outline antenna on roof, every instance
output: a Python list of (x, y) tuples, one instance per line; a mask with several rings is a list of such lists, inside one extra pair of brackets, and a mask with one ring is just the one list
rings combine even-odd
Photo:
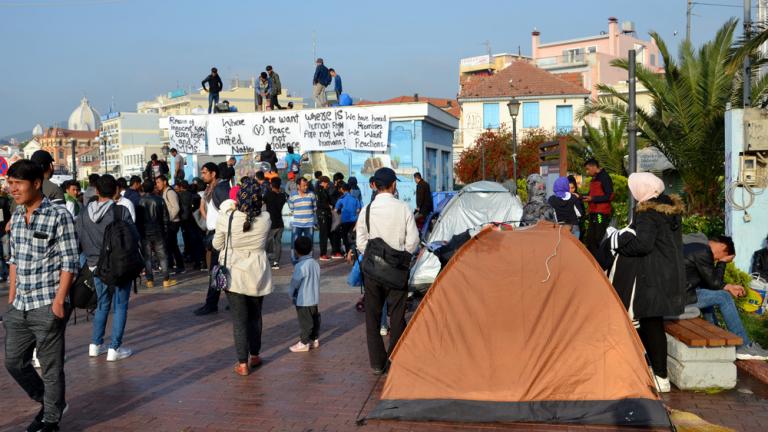
[(492, 59), (491, 48), (491, 44), (489, 40), (487, 40), (482, 44), (486, 46), (486, 49), (488, 57), (488, 71), (490, 75), (492, 72), (491, 63)]

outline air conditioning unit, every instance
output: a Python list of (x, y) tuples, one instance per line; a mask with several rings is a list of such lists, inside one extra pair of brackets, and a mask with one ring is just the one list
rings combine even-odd
[(632, 21), (626, 21), (622, 22), (622, 33), (628, 34), (631, 33), (635, 33), (636, 29), (635, 27), (635, 23)]

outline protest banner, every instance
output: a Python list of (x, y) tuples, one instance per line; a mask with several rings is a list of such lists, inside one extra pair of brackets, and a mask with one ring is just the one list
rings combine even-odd
[(171, 116), (168, 118), (169, 140), (169, 144), (171, 148), (175, 148), (179, 153), (196, 154), (203, 154), (207, 151), (205, 147), (208, 116), (201, 116), (185, 115), (183, 116)]

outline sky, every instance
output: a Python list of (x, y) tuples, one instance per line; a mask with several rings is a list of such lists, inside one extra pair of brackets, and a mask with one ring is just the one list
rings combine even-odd
[[(214, 65), (227, 84), (229, 79), (254, 77), (270, 63), (280, 75), (284, 89), (309, 99), (315, 52), (342, 76), (345, 90), (355, 98), (378, 100), (417, 93), (433, 97), (455, 97), (458, 91), (458, 65), (460, 58), (484, 54), (489, 40), (493, 52), (531, 53), (531, 30), (539, 29), (542, 43), (598, 34), (607, 29), (609, 16), (634, 21), (639, 36), (647, 40), (649, 31), (657, 31), (673, 49), (685, 38), (686, 0), (494, 0), (474, 1), (436, 0), (338, 1), (284, 0), (267, 2), (252, 0), (0, 0), (0, 102), (0, 137), (65, 120), (85, 95), (102, 115), (113, 104), (117, 111), (136, 111), (136, 103), (178, 88), (196, 88)], [(726, 6), (697, 4), (694, 8), (692, 40), (695, 45), (710, 39), (729, 17), (742, 15), (741, 0), (710, 0), (703, 2)]]

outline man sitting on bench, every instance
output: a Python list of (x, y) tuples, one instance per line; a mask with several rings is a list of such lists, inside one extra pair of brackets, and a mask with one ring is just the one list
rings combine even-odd
[(735, 248), (732, 239), (726, 236), (720, 236), (705, 241), (696, 240), (687, 242), (683, 247), (688, 293), (688, 304), (695, 304), (702, 312), (705, 318), (715, 324), (714, 306), (718, 308), (724, 320), (728, 330), (742, 338), (744, 344), (736, 348), (736, 358), (742, 360), (768, 360), (768, 351), (764, 350), (757, 342), (751, 342), (742, 323), (735, 305), (734, 298), (744, 296), (746, 291), (742, 286), (724, 283), (725, 266), (735, 258)]

